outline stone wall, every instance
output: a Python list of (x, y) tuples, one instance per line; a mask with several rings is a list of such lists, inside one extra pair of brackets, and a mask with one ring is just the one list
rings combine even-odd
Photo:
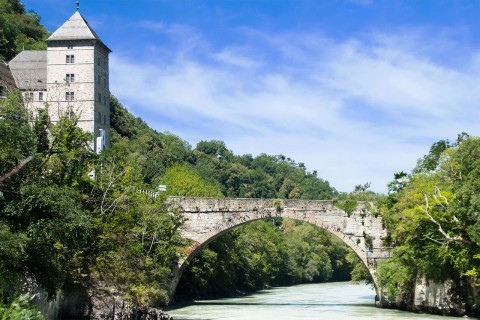
[(305, 221), (328, 231), (339, 238), (355, 252), (368, 268), (375, 284), (376, 283), (375, 266), (378, 259), (384, 258), (384, 254), (389, 252), (384, 247), (382, 241), (386, 234), (382, 224), (382, 218), (369, 213), (365, 206), (359, 205), (355, 211), (349, 214), (335, 206), (332, 201), (314, 200), (261, 199), (217, 198), (169, 197), (168, 202), (172, 210), (178, 210), (185, 220), (179, 230), (183, 236), (191, 241), (191, 246), (185, 253), (185, 259), (180, 261), (173, 273), (172, 296), (184, 269), (188, 262), (206, 245), (224, 233), (239, 226), (255, 220), (279, 217)]

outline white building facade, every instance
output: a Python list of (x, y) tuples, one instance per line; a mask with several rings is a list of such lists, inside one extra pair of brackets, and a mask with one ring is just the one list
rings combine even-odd
[(73, 112), (78, 118), (78, 125), (81, 129), (94, 134), (93, 149), (99, 152), (109, 145), (110, 132), (109, 83), (109, 55), (111, 51), (100, 39), (77, 10), (70, 18), (47, 39), (47, 51), (23, 51), (8, 63), (18, 89), (22, 90), (27, 104), (30, 108), (35, 109), (48, 107), (49, 112), (52, 122), (57, 121), (61, 115), (68, 116)]

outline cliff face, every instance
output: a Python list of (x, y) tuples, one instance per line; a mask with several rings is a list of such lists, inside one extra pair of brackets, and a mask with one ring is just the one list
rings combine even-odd
[(387, 297), (382, 290), (380, 299), (379, 306), (388, 308), (392, 308), (417, 312), (422, 312), (434, 314), (457, 316), (469, 316), (480, 317), (480, 292), (479, 288), (475, 287), (470, 284), (460, 280), (456, 281), (450, 280), (443, 283), (439, 283), (419, 278), (417, 280), (411, 296), (405, 299), (392, 300)]
[(67, 293), (63, 293), (59, 292), (54, 300), (48, 300), (44, 291), (39, 288), (35, 294), (35, 303), (40, 311), (47, 315), (48, 319), (52, 320), (63, 319), (84, 319), (99, 320), (104, 319), (127, 320), (171, 320), (172, 318), (161, 310), (154, 308), (136, 308), (124, 299), (124, 294), (102, 283), (87, 289), (79, 287), (71, 290)]

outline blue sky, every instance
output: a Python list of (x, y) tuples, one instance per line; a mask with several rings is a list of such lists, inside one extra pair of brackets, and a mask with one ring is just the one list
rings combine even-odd
[[(369, 181), (374, 191), (386, 193), (386, 185), (399, 170), (409, 171), (433, 143), (441, 139), (455, 140), (459, 132), (480, 136), (480, 1), (377, 0), (215, 0), (81, 0), (80, 12), (113, 52), (110, 58), (110, 90), (133, 114), (142, 118), (157, 131), (174, 133), (194, 146), (201, 140), (222, 140), (236, 154), (282, 154), (306, 165), (309, 171), (315, 171), (340, 191), (352, 191), (354, 186)], [(54, 31), (75, 11), (75, 0), (24, 0), (27, 9), (38, 13), (49, 30)]]

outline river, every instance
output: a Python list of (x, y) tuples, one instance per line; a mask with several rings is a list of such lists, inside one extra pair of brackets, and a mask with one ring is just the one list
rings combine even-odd
[(333, 283), (307, 284), (269, 289), (253, 294), (235, 298), (229, 298), (214, 300), (202, 300), (189, 304), (175, 305), (166, 310), (176, 320), (254, 320), (258, 319), (265, 320), (315, 319), (344, 320), (350, 319), (361, 320), (380, 319), (384, 320), (397, 319), (453, 319), (453, 317), (446, 317), (431, 315), (410, 313), (396, 310), (376, 308), (374, 304), (375, 291), (370, 285), (345, 282), (335, 282)]

